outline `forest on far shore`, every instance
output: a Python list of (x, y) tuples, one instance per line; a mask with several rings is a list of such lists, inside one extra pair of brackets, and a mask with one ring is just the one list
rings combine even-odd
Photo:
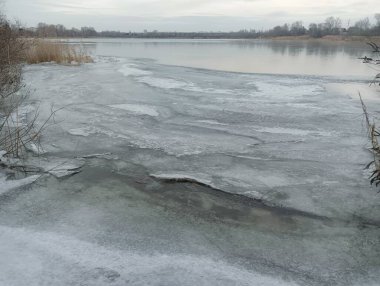
[(233, 32), (161, 32), (156, 30), (152, 31), (134, 32), (106, 31), (96, 31), (94, 27), (68, 28), (61, 24), (55, 25), (39, 23), (37, 27), (22, 29), (24, 36), (30, 37), (53, 38), (80, 38), (103, 37), (138, 38), (197, 38), (216, 39), (220, 38), (243, 39), (266, 38), (277, 37), (302, 36), (307, 36), (311, 38), (321, 38), (332, 35), (341, 36), (363, 36), (367, 37), (376, 36), (380, 36), (380, 13), (374, 15), (374, 21), (371, 21), (370, 18), (364, 18), (352, 24), (348, 23), (344, 28), (343, 21), (338, 17), (329, 17), (322, 23), (312, 23), (307, 27), (300, 21), (296, 21), (290, 24), (280, 25), (268, 30), (245, 29)]

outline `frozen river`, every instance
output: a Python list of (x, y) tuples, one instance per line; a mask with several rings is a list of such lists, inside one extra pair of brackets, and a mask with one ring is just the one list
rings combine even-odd
[(361, 90), (375, 115), (380, 106), (375, 90), (367, 87), (373, 72), (357, 60), (366, 50), (358, 44), (250, 41), (148, 40), (98, 40), (84, 42), (95, 58), (95, 63), (76, 67), (47, 64), (26, 67), (24, 75), (27, 85), (33, 90), (32, 97), (35, 106), (39, 105), (41, 122), (53, 109), (64, 108), (55, 115), (55, 124), (47, 129), (42, 139), (44, 155), (30, 161), (47, 169), (66, 165), (83, 166), (79, 175), (63, 178), (45, 176), (27, 188), (16, 188), (0, 195), (0, 285), (59, 285), (380, 285), (380, 199), (375, 188), (370, 187), (364, 167), (371, 160), (357, 92)]

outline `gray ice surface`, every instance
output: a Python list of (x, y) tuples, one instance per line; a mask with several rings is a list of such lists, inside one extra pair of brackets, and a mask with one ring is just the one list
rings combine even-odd
[[(45, 155), (32, 159), (41, 163), (45, 171), (61, 164), (64, 170), (82, 170), (79, 174), (64, 178), (44, 177), (25, 191), (21, 189), (5, 196), (0, 195), (0, 282), (7, 285), (58, 285), (379, 285), (380, 277), (380, 202), (375, 189), (370, 187), (364, 167), (371, 159), (362, 118), (362, 110), (355, 91), (345, 92), (348, 86), (366, 86), (366, 82), (323, 77), (232, 73), (164, 65), (148, 60), (99, 57), (95, 63), (75, 67), (52, 65), (38, 65), (25, 67), (25, 80), (35, 91), (32, 97), (33, 105), (39, 105), (41, 123), (53, 108), (63, 108), (54, 118), (56, 124), (47, 130), (41, 141)], [(212, 187), (186, 183), (166, 183), (169, 178), (177, 179), (186, 178)], [(369, 109), (378, 110), (380, 102), (373, 99)]]
[(352, 89), (352, 94), (329, 90), (329, 86), (336, 84), (346, 86), (352, 83), (333, 78), (229, 73), (161, 65), (149, 60), (129, 61), (125, 59), (99, 58), (96, 64), (77, 67), (67, 67), (47, 65), (27, 67), (25, 76), (28, 83), (37, 90), (36, 99), (41, 100), (40, 110), (47, 115), (51, 108), (65, 108), (55, 116), (56, 125), (48, 130), (43, 147), (45, 152), (80, 156), (92, 153), (113, 152), (123, 160), (144, 166), (150, 173), (163, 176), (174, 174), (194, 177), (198, 176), (225, 191), (263, 200), (274, 205), (280, 205), (327, 217), (336, 216), (343, 219), (355, 215), (377, 219), (378, 213), (368, 210), (372, 203), (377, 207), (377, 201), (372, 199), (375, 190), (368, 187), (367, 174), (363, 170), (370, 158), (360, 103), (356, 97), (357, 91)]

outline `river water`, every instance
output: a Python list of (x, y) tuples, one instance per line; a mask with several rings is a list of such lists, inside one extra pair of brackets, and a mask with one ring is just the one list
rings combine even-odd
[(97, 39), (84, 41), (71, 40), (71, 42), (83, 44), (90, 51), (95, 54), (105, 56), (114, 56), (134, 59), (138, 58), (153, 59), (162, 64), (235, 72), (252, 73), (315, 75), (344, 77), (353, 75), (358, 76), (372, 76), (371, 69), (364, 65), (359, 65), (358, 57), (370, 54), (370, 48), (361, 42), (348, 43), (336, 42), (302, 41), (241, 40), (206, 40), (130, 39)]
[(24, 79), (32, 92), (31, 99), (34, 107), (39, 106), (41, 123), (52, 109), (64, 108), (54, 116), (54, 122), (41, 139), (44, 154), (29, 161), (50, 170), (65, 165), (82, 166), (80, 173), (69, 177), (44, 176), (27, 188), (19, 188), (1, 195), (0, 223), (1, 233), (0, 281), (8, 285), (45, 285), (220, 285), (379, 285), (380, 201), (375, 188), (369, 186), (365, 165), (371, 160), (358, 92), (365, 96), (370, 111), (375, 117), (379, 106), (375, 87), (367, 87), (375, 72), (357, 59), (367, 53), (365, 45), (358, 43), (214, 40), (144, 40), (92, 39), (79, 42), (94, 56), (95, 63), (80, 66), (38, 65), (24, 67)]

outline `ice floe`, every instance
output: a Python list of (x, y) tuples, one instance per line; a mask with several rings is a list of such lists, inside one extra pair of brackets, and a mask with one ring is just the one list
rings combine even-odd
[(153, 74), (149, 71), (143, 70), (136, 68), (136, 65), (130, 64), (126, 64), (128, 65), (123, 65), (123, 67), (119, 69), (119, 72), (126, 76), (141, 76)]
[(68, 133), (75, 136), (82, 136), (86, 137), (90, 135), (91, 133), (92, 135), (92, 129), (87, 127), (83, 127), (85, 128), (77, 128), (68, 130)]
[(0, 174), (0, 195), (21, 187), (32, 184), (33, 183), (38, 180), (41, 176), (39, 175), (28, 176), (28, 177), (21, 179), (12, 180), (8, 180), (6, 175), (1, 173)]
[(112, 105), (109, 105), (109, 107), (117, 109), (125, 110), (131, 112), (135, 114), (142, 115), (148, 115), (154, 117), (159, 116), (159, 114), (155, 108), (150, 107), (146, 105), (136, 104), (116, 104)]
[(39, 168), (43, 172), (48, 173), (58, 178), (61, 178), (79, 173), (81, 168), (85, 163), (85, 159), (71, 159), (51, 157), (32, 157), (34, 158), (29, 158), (26, 162), (29, 166), (33, 166), (35, 168)]
[[(86, 73), (80, 68), (74, 71), (65, 67), (30, 67), (25, 76), (46, 103), (45, 112), (50, 113), (50, 103), (58, 99), (51, 96), (50, 86), (58, 87), (57, 92), (61, 105), (69, 105), (75, 102), (84, 103), (70, 106), (57, 115), (57, 120), (65, 121), (62, 129), (52, 130), (49, 138), (59, 138), (56, 150), (60, 152), (79, 150), (83, 154), (94, 154), (110, 152), (119, 158), (143, 166), (152, 174), (183, 174), (209, 180), (204, 182), (227, 192), (236, 193), (252, 198), (265, 198), (274, 204), (328, 216), (349, 216), (352, 212), (361, 211), (372, 196), (372, 192), (361, 172), (370, 156), (365, 148), (366, 135), (358, 119), (362, 113), (360, 103), (342, 94), (327, 90), (324, 85), (335, 80), (316, 77), (229, 73), (161, 65), (151, 61), (122, 59), (118, 62), (102, 62), (86, 67)], [(341, 185), (325, 185), (325, 181), (340, 181)], [(344, 206), (337, 202), (337, 198), (344, 198)], [(120, 72), (124, 67), (128, 80)], [(72, 135), (64, 137), (59, 131)], [(49, 75), (49, 86), (45, 81)]]

